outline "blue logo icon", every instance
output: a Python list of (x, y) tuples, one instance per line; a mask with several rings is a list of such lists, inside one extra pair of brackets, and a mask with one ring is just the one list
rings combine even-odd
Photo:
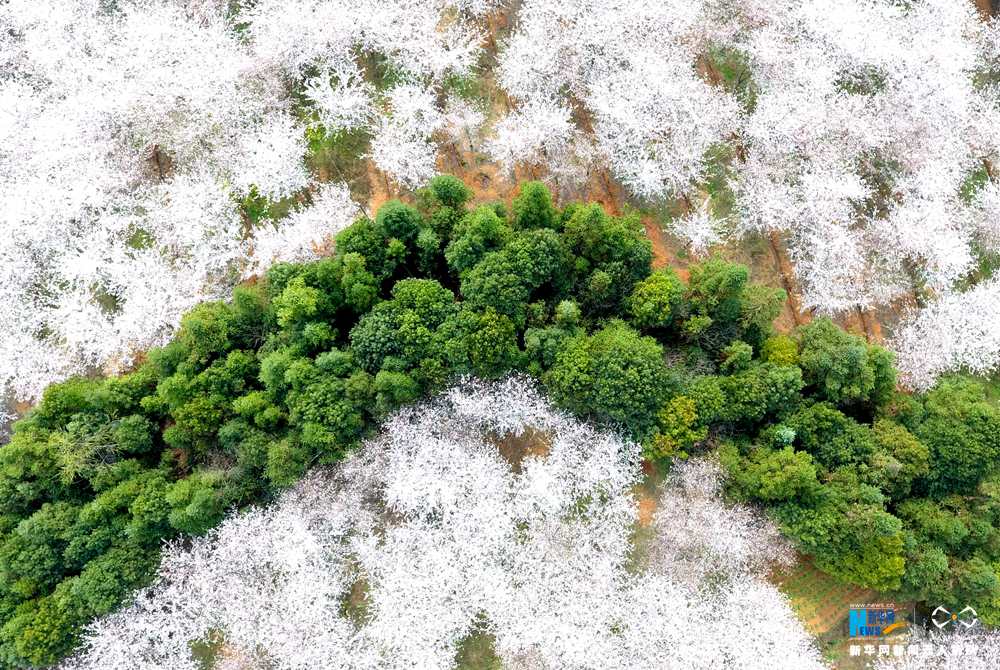
[(861, 638), (879, 638), (895, 631), (906, 625), (904, 621), (896, 621), (895, 611), (892, 606), (885, 607), (853, 607), (849, 609), (849, 627), (850, 637)]

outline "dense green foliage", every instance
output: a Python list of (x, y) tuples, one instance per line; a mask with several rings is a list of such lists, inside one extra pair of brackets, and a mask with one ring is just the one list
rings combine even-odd
[(444, 175), (417, 194), (416, 206), (389, 201), (372, 220), (363, 217), (337, 236), (335, 256), (306, 264), (278, 264), (257, 282), (237, 288), (231, 301), (202, 304), (186, 315), (176, 338), (127, 376), (99, 380), (75, 379), (50, 387), (0, 451), (0, 667), (49, 664), (70, 650), (83, 623), (116, 607), (129, 591), (150, 579), (163, 540), (207, 531), (231, 508), (268, 499), (297, 480), (312, 464), (338, 461), (383, 415), (464, 375), (497, 377), (518, 369), (539, 377), (557, 403), (585, 417), (619, 426), (642, 442), (649, 458), (685, 457), (690, 451), (719, 443), (735, 495), (768, 504), (785, 530), (825, 570), (856, 583), (949, 602), (970, 600), (984, 613), (999, 595), (1000, 541), (994, 526), (1000, 511), (1000, 482), (991, 469), (1000, 448), (1000, 415), (973, 385), (951, 382), (920, 398), (897, 396), (890, 354), (820, 320), (787, 337), (770, 332), (784, 294), (749, 282), (747, 268), (714, 258), (692, 267), (686, 284), (670, 270), (651, 271), (651, 246), (634, 216), (611, 217), (595, 204), (556, 207), (544, 185), (525, 183), (508, 213), (501, 204), (467, 208), (471, 192), (459, 180)]
[[(966, 379), (946, 380), (923, 396), (890, 395), (884, 388), (891, 388), (891, 365), (879, 362), (882, 354), (876, 351), (871, 375), (857, 362), (863, 358), (854, 349), (863, 343), (836, 336), (844, 345), (835, 353), (825, 339), (820, 357), (835, 362), (821, 369), (855, 370), (840, 377), (842, 384), (831, 392), (829, 371), (825, 382), (804, 369), (804, 377), (815, 381), (804, 389), (807, 396), (778, 415), (775, 423), (753, 436), (745, 435), (724, 445), (720, 454), (731, 475), (731, 488), (738, 497), (764, 502), (787, 534), (827, 572), (852, 583), (897, 593), (900, 597), (960, 608), (972, 604), (986, 623), (1000, 624), (1000, 474), (996, 466), (1000, 451), (1000, 410), (987, 400), (982, 383)], [(802, 336), (800, 360), (816, 360), (816, 339)]]
[[(311, 464), (336, 461), (385, 413), (467, 374), (493, 378), (521, 368), (546, 377), (580, 413), (625, 423), (640, 436), (650, 431), (671, 379), (660, 344), (619, 322), (603, 328), (602, 317), (620, 313), (635, 284), (650, 275), (651, 249), (636, 218), (611, 218), (596, 205), (557, 209), (542, 184), (525, 184), (508, 215), (500, 204), (467, 209), (471, 191), (455, 177), (440, 177), (418, 194), (416, 208), (394, 200), (381, 208), (374, 220), (360, 219), (337, 236), (335, 256), (304, 265), (278, 264), (256, 283), (239, 287), (230, 302), (203, 303), (184, 317), (177, 337), (129, 375), (108, 379), (75, 379), (50, 387), (37, 407), (16, 425), (12, 441), (0, 450), (0, 495), (4, 501), (0, 525), (0, 666), (51, 664), (71, 647), (83, 623), (116, 607), (127, 594), (150, 578), (163, 540), (207, 531), (232, 507), (266, 499), (295, 482)], [(574, 400), (572, 389), (584, 385), (589, 392)]]

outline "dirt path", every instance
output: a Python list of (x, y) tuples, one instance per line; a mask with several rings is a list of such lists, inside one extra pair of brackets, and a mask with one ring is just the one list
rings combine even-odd
[(647, 236), (650, 240), (653, 248), (653, 268), (672, 267), (681, 279), (687, 281), (690, 276), (686, 267), (687, 263), (678, 258), (676, 251), (672, 246), (666, 234), (660, 226), (651, 217), (644, 217), (643, 224)]
[(773, 256), (774, 265), (780, 278), (782, 287), (785, 291), (787, 296), (787, 311), (795, 327), (811, 321), (811, 315), (802, 310), (798, 289), (793, 268), (786, 252), (784, 244), (779, 235), (776, 231), (770, 231), (767, 236), (769, 246)]

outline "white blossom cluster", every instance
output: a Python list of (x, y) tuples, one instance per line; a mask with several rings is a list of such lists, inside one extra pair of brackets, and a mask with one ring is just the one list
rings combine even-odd
[[(245, 275), (261, 275), (276, 261), (302, 262), (317, 257), (324, 251), (324, 244), (328, 235), (346, 227), (352, 222), (358, 212), (347, 187), (341, 184), (319, 184), (311, 197), (312, 203), (306, 207), (299, 207), (293, 211), (278, 224), (267, 221), (255, 233)], [(328, 231), (326, 235), (317, 235), (317, 231)]]
[(671, 231), (685, 242), (689, 250), (696, 256), (705, 256), (712, 246), (723, 241), (725, 221), (719, 219), (710, 212), (710, 200), (706, 198), (698, 207), (687, 214), (676, 219), (672, 222)]
[(950, 370), (966, 370), (978, 374), (989, 374), (997, 371), (1000, 361), (997, 353), (1000, 349), (1000, 279), (994, 278), (965, 292), (946, 295), (923, 310), (903, 328), (897, 336), (894, 344), (901, 360), (906, 383), (914, 388), (925, 389), (931, 387), (938, 376)]
[(389, 113), (381, 117), (372, 139), (371, 154), (375, 163), (388, 174), (394, 175), (399, 182), (409, 188), (415, 188), (431, 179), (436, 171), (437, 144), (430, 138), (442, 128), (444, 123), (444, 115), (437, 107), (434, 92), (423, 87), (410, 84), (398, 85), (388, 93)]
[(155, 585), (140, 592), (132, 605), (90, 626), (82, 653), (64, 664), (65, 669), (197, 668), (187, 643), (214, 635), (242, 668), (452, 668), (461, 642), (472, 633), (491, 634), (496, 657), (508, 668), (757, 668), (763, 658), (775, 668), (822, 668), (817, 651), (782, 595), (761, 577), (770, 564), (787, 556), (775, 530), (749, 509), (725, 506), (719, 499), (719, 467), (700, 460), (681, 465), (666, 487), (654, 523), (654, 547), (636, 569), (631, 540), (637, 517), (633, 488), (639, 477), (639, 446), (558, 413), (522, 378), (493, 383), (465, 382), (432, 401), (394, 414), (381, 433), (334, 471), (315, 471), (274, 505), (233, 516), (206, 537), (168, 547)]
[[(243, 15), (262, 61), (275, 63), (304, 77), (305, 96), (314, 106), (320, 122), (328, 132), (354, 128), (368, 128), (373, 134), (370, 156), (379, 169), (406, 188), (414, 188), (434, 175), (437, 150), (435, 135), (445, 129), (445, 120), (437, 103), (442, 81), (446, 75), (470, 76), (480, 54), (483, 36), (474, 19), (496, 10), (500, 4), (494, 0), (263, 0), (251, 4)], [(390, 88), (380, 94), (362, 70), (357, 57), (359, 52), (387, 57), (394, 75)]]
[[(582, 178), (593, 161), (600, 160), (635, 194), (648, 199), (688, 192), (702, 177), (705, 152), (737, 129), (738, 109), (735, 101), (700, 78), (695, 70), (701, 20), (701, 2), (630, 0), (613, 4), (596, 0), (526, 0), (518, 12), (517, 29), (500, 57), (498, 81), (517, 103), (515, 110), (498, 124), (490, 149), (494, 157), (509, 168), (517, 164), (546, 164), (556, 176)], [(573, 119), (582, 115), (588, 118), (583, 123)]]
[[(372, 156), (382, 169), (411, 187), (433, 174), (436, 149), (430, 135), (457, 122), (436, 109), (436, 85), (449, 73), (468, 73), (478, 54), (480, 37), (473, 18), (496, 8), (496, 3), (435, 0), (263, 0), (251, 3), (187, 0), (10, 0), (0, 12), (0, 190), (4, 195), (0, 226), (0, 392), (31, 400), (49, 383), (92, 368), (120, 369), (129, 366), (135, 353), (165, 341), (185, 310), (201, 301), (226, 297), (237, 279), (263, 271), (272, 260), (307, 258), (350, 220), (355, 210), (342, 187), (315, 187), (305, 166), (307, 115), (298, 112), (293, 92), (298, 86), (326, 132), (362, 127), (374, 133)], [(313, 210), (299, 206), (287, 220), (262, 220), (256, 228), (244, 219), (236, 202), (248, 196), (278, 200), (300, 195), (312, 189)], [(401, 82), (381, 97), (358, 66), (358, 53), (381, 55)]]
[[(1000, 302), (997, 282), (989, 282), (964, 293), (955, 287), (977, 265), (977, 253), (997, 251), (1000, 199), (994, 165), (1000, 157), (1000, 106), (995, 88), (976, 84), (985, 69), (1000, 72), (995, 56), (996, 27), (981, 22), (972, 3), (925, 0), (909, 3), (854, 1), (833, 4), (800, 0), (756, 6), (749, 2), (742, 19), (750, 28), (733, 41), (746, 51), (758, 94), (742, 133), (746, 158), (735, 166), (735, 188), (743, 229), (786, 232), (805, 306), (827, 313), (884, 305), (917, 291), (931, 297), (928, 308), (910, 313), (893, 340), (903, 381), (918, 390), (930, 386), (941, 372), (958, 369), (986, 372), (1000, 365), (993, 304)], [(982, 189), (967, 191), (967, 183), (977, 172), (991, 175)]]
[(742, 201), (745, 227), (790, 231), (798, 274), (805, 291), (805, 304), (832, 311), (884, 303), (908, 291), (916, 280), (939, 292), (946, 289), (971, 269), (977, 228), (975, 208), (966, 205), (959, 195), (964, 182), (987, 158), (1000, 156), (1000, 115), (991, 91), (975, 87), (973, 74), (981, 64), (986, 33), (971, 4), (933, 0), (905, 3), (854, 1), (834, 4), (811, 1), (779, 2), (744, 39), (758, 94), (744, 129), (748, 158), (737, 168), (736, 190)]
[(102, 3), (95, 0), (12, 0), (0, 14), (0, 191), (6, 196), (0, 217), (0, 390), (9, 386), (19, 397), (32, 398), (49, 382), (106, 363), (128, 364), (132, 353), (163, 341), (184, 311), (203, 300), (225, 296), (231, 288), (233, 269), (246, 254), (245, 232), (235, 201), (255, 187), (262, 196), (280, 198), (306, 186), (304, 135), (289, 115), (282, 83), (271, 73), (256, 68), (253, 57), (221, 15), (208, 6), (171, 2)]

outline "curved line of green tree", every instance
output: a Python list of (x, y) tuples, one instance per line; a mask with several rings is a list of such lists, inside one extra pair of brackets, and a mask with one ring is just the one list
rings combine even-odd
[(891, 354), (820, 319), (785, 337), (770, 327), (785, 297), (782, 291), (750, 283), (748, 268), (716, 258), (692, 266), (686, 282), (669, 269), (653, 271), (651, 247), (636, 216), (611, 217), (598, 204), (555, 205), (542, 183), (524, 183), (509, 212), (501, 203), (468, 208), (471, 191), (458, 179), (442, 175), (418, 192), (415, 207), (394, 200), (337, 235), (335, 256), (309, 263), (275, 265), (259, 281), (236, 288), (230, 301), (205, 303), (187, 313), (173, 342), (156, 350), (131, 374), (105, 379), (73, 379), (50, 387), (0, 452), (0, 668), (49, 665), (72, 650), (86, 622), (115, 608), (153, 576), (163, 541), (207, 532), (231, 509), (271, 499), (314, 464), (341, 460), (388, 411), (445, 387), (456, 376), (498, 377), (520, 370), (536, 376), (559, 405), (589, 419), (615, 426), (642, 443), (648, 459), (683, 458), (694, 451), (716, 449), (730, 474), (730, 496), (765, 504), (784, 531), (822, 570), (855, 584), (949, 605), (973, 604), (984, 620), (997, 623), (1000, 495), (1000, 414), (976, 382), (957, 378), (919, 397), (897, 393)]

